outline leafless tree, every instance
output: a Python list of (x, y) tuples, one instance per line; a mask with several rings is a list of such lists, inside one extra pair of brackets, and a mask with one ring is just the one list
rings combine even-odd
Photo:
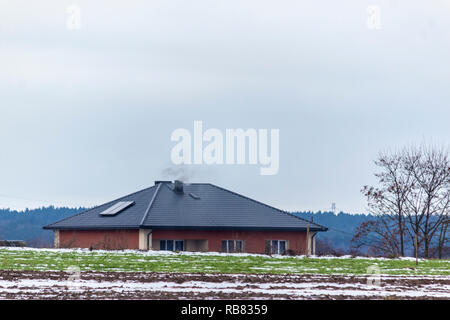
[(444, 248), (447, 240), (446, 233), (448, 228), (443, 226), (443, 222), (448, 220), (450, 209), (450, 162), (448, 151), (444, 148), (422, 145), (418, 147), (413, 146), (391, 153), (381, 153), (375, 163), (380, 170), (375, 175), (378, 181), (378, 187), (366, 186), (361, 190), (368, 202), (369, 212), (377, 218), (372, 221), (361, 224), (351, 242), (356, 247), (367, 246), (384, 255), (404, 256), (407, 243), (414, 243), (414, 251), (422, 247), (424, 257), (430, 257), (430, 247), (437, 242), (439, 248)]
[[(423, 254), (426, 258), (430, 257), (430, 246), (433, 240), (440, 230), (445, 231), (441, 227), (444, 221), (448, 220), (450, 209), (450, 160), (446, 149), (423, 145), (419, 147), (411, 147), (405, 150), (404, 155), (404, 161), (405, 171), (414, 177), (414, 183), (410, 192), (407, 198), (407, 220), (409, 225), (408, 232), (412, 240), (417, 236), (419, 244), (423, 244)], [(445, 239), (445, 233), (441, 236)]]
[(447, 252), (449, 249), (446, 245), (448, 244), (449, 240), (447, 236), (448, 226), (450, 222), (448, 219), (442, 223), (440, 227), (439, 235), (436, 248), (434, 255), (438, 257), (440, 259), (442, 259), (444, 255), (447, 256)]
[[(368, 202), (369, 212), (378, 218), (376, 222), (364, 224), (359, 230), (359, 236), (352, 242), (359, 246), (366, 245), (366, 240), (383, 252), (398, 256), (404, 256), (405, 252), (405, 213), (407, 200), (410, 193), (413, 182), (412, 175), (404, 169), (402, 152), (389, 153), (385, 152), (380, 154), (374, 164), (381, 169), (374, 175), (378, 180), (379, 187), (368, 186), (364, 186), (362, 191)], [(370, 241), (367, 236), (371, 236)]]
[(318, 256), (331, 255), (336, 256), (340, 256), (345, 255), (343, 251), (334, 247), (331, 241), (328, 240), (318, 239), (316, 241), (316, 255)]
[(364, 247), (368, 248), (368, 254), (378, 256), (398, 257), (400, 253), (400, 247), (398, 233), (395, 221), (388, 215), (381, 215), (372, 220), (364, 222), (358, 227), (351, 241), (351, 245), (353, 249), (360, 249)]

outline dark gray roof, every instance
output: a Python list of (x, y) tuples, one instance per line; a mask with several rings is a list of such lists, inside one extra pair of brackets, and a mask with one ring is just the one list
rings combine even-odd
[[(169, 182), (161, 182), (156, 185), (72, 216), (44, 227), (46, 229), (136, 229), (141, 228), (164, 229), (232, 229), (255, 230), (306, 230), (308, 224), (311, 231), (327, 231), (326, 227), (305, 220), (285, 211), (280, 210), (236, 193), (208, 183), (183, 184), (183, 193), (175, 193), (174, 184)], [(99, 214), (119, 201), (132, 201), (136, 203), (114, 216), (103, 216)]]

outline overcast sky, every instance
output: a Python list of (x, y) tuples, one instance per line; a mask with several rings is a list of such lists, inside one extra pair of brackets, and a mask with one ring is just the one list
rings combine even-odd
[[(158, 179), (173, 179), (170, 152), (175, 143), (170, 140), (171, 132), (179, 127), (193, 130), (193, 120), (202, 120), (205, 128), (280, 129), (280, 166), (278, 175), (261, 176), (256, 165), (185, 166), (191, 182), (210, 182), (287, 210), (327, 210), (334, 201), (339, 211), (364, 212), (366, 203), (360, 192), (362, 185), (374, 183), (374, 160), (380, 150), (425, 141), (446, 145), (450, 140), (450, 0), (334, 1), (197, 0), (187, 1), (36, 1), (0, 0), (0, 207), (24, 208), (45, 205), (92, 206), (150, 186)], [(81, 30), (67, 28), (67, 7), (77, 4), (81, 10)], [(381, 11), (380, 29), (368, 28), (368, 5), (376, 5)]]

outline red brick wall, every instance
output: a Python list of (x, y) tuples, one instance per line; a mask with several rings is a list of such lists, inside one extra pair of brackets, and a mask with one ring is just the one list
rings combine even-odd
[(139, 245), (139, 231), (137, 230), (83, 230), (76, 231), (64, 230), (60, 230), (59, 239), (59, 247), (64, 248), (88, 248), (92, 247), (94, 249), (138, 249)]
[[(183, 240), (208, 240), (208, 251), (213, 251), (220, 252), (222, 240), (245, 240), (245, 251), (251, 253), (265, 253), (265, 244), (266, 240), (288, 240), (288, 249), (294, 250), (297, 253), (301, 254), (305, 253), (306, 247), (306, 232), (291, 231), (247, 231), (207, 230), (203, 231), (197, 230), (153, 230), (152, 237), (156, 242), (160, 239)], [(139, 249), (139, 230), (104, 230), (76, 231), (60, 230), (59, 241), (59, 246), (62, 248), (77, 247), (81, 248), (108, 249)]]
[(219, 231), (179, 230), (154, 230), (152, 236), (153, 239), (157, 240), (161, 239), (180, 240), (196, 239), (197, 240), (208, 239), (208, 250), (220, 252), (221, 250), (221, 240), (245, 240), (245, 251), (251, 253), (265, 253), (265, 240), (288, 240), (288, 249), (294, 250), (296, 253), (303, 254), (306, 252), (306, 232), (290, 231), (223, 231)]

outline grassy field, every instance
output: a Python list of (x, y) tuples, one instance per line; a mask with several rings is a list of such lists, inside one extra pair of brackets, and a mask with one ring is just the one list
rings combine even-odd
[(282, 274), (368, 274), (368, 268), (376, 265), (381, 274), (410, 275), (450, 275), (450, 260), (420, 260), (417, 268), (413, 259), (387, 259), (339, 257), (293, 257), (281, 256), (271, 257), (263, 255), (190, 253), (184, 253), (124, 251), (55, 250), (50, 249), (0, 248), (0, 270), (26, 270), (49, 271), (63, 271), (72, 266), (79, 267), (81, 271), (114, 271), (137, 272), (165, 272), (188, 273), (231, 273)]

